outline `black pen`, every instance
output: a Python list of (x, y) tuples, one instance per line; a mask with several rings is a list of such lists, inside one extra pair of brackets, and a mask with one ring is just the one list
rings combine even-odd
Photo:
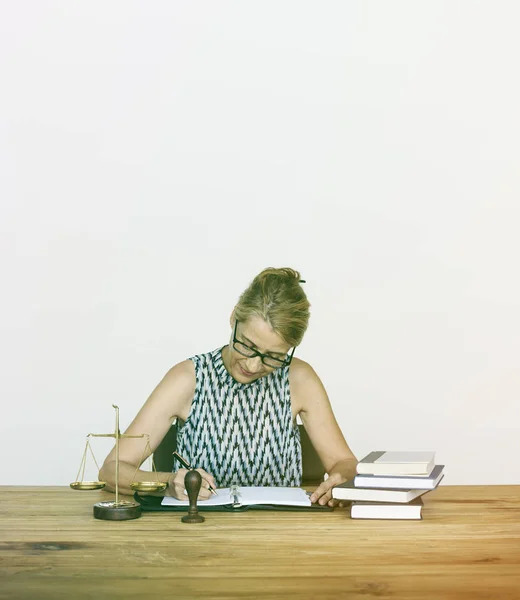
[[(174, 453), (173, 451), (173, 456), (178, 460), (183, 467), (189, 470), (193, 469), (192, 468), (190, 464), (179, 454), (175, 451)], [(209, 486), (209, 491), (215, 495), (218, 495), (215, 489), (210, 485)]]

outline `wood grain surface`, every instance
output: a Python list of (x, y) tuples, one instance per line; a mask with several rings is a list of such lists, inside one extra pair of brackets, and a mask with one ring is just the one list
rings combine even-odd
[(125, 599), (142, 598), (271, 599), (280, 598), (347, 599), (520, 600), (520, 486), (441, 486), (424, 497), (423, 521), (373, 521), (349, 519), (349, 508), (321, 513), (251, 511), (237, 514), (205, 513), (206, 521), (199, 525), (181, 524), (182, 513), (145, 513), (137, 520), (121, 522), (98, 521), (91, 516), (93, 503), (114, 497), (105, 491), (79, 492), (63, 487), (0, 487), (0, 599)]

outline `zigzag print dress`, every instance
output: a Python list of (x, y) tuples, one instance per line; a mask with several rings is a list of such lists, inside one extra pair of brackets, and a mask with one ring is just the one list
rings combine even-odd
[[(192, 464), (204, 469), (215, 477), (218, 487), (228, 487), (232, 485), (251, 486), (300, 486), (302, 474), (301, 444), (298, 426), (292, 420), (288, 367), (277, 369), (249, 384), (238, 383), (227, 371), (222, 360), (222, 347), (209, 353), (191, 357), (195, 367), (196, 388), (189, 415), (177, 438), (178, 452)], [(181, 467), (175, 460), (174, 471)]]

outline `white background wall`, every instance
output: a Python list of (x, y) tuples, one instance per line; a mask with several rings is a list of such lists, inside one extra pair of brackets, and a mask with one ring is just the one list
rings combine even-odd
[[(375, 449), (437, 450), (437, 462), (447, 464), (445, 484), (519, 483), (520, 349), (519, 217), (520, 179), (519, 3), (512, 1), (361, 2), (243, 1), (1, 1), (0, 10), (1, 381), (0, 484), (67, 484), (75, 478), (87, 433), (109, 431), (115, 422), (111, 403), (119, 404), (124, 428), (170, 365), (228, 342), (228, 317), (236, 299), (256, 273), (268, 265), (300, 268), (312, 306), (311, 328), (297, 354), (313, 365), (325, 384), (344, 434), (358, 458)], [(108, 448), (98, 439), (93, 448), (100, 461)]]

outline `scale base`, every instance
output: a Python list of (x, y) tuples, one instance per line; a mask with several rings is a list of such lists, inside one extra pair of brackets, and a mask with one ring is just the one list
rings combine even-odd
[(185, 523), (201, 523), (205, 521), (204, 517), (198, 514), (194, 515), (187, 514), (181, 518), (181, 521)]
[(121, 501), (117, 503), (114, 501), (105, 501), (94, 504), (93, 513), (95, 518), (105, 520), (112, 520), (116, 521), (134, 519), (140, 517), (142, 510), (140, 505), (134, 502), (125, 501)]

